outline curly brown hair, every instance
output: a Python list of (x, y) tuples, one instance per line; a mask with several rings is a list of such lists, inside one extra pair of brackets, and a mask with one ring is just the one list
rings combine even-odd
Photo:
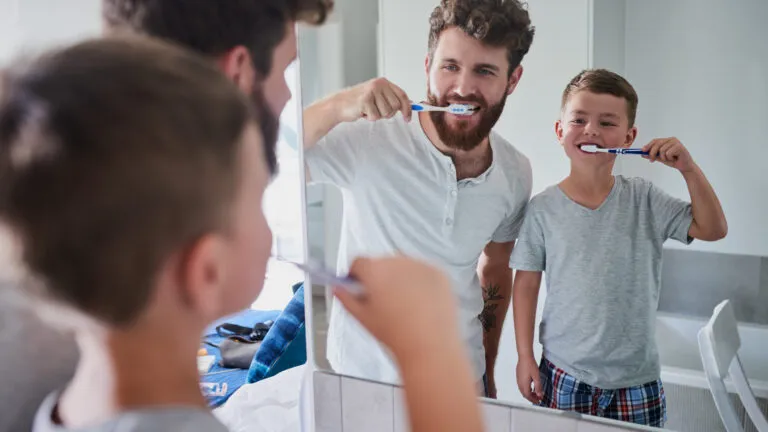
[(335, 0), (228, 0), (222, 1), (136, 0), (102, 0), (102, 15), (105, 22), (110, 28), (121, 29), (164, 39), (205, 55), (218, 56), (239, 45), (248, 48), (256, 68), (262, 76), (268, 76), (271, 70), (272, 52), (285, 37), (287, 25), (293, 22), (301, 22), (314, 25), (322, 24), (333, 10)]
[(535, 29), (532, 25), (527, 8), (527, 4), (516, 0), (441, 0), (440, 5), (433, 10), (430, 19), (429, 50), (429, 61), (431, 65), (439, 37), (443, 30), (454, 26), (459, 28), (468, 35), (489, 46), (496, 47), (506, 47), (509, 66), (508, 76), (515, 70), (529, 50), (533, 40)]
[(572, 95), (584, 89), (596, 94), (608, 94), (622, 98), (626, 101), (629, 124), (630, 128), (634, 126), (638, 104), (638, 96), (632, 85), (622, 76), (606, 69), (587, 69), (582, 71), (572, 79), (563, 91), (561, 103), (561, 112)]

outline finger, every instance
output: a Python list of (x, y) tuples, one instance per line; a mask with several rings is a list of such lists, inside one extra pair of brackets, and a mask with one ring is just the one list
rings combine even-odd
[(529, 402), (535, 403), (534, 396), (533, 392), (531, 391), (530, 380), (527, 385), (523, 382), (518, 382), (518, 388), (521, 394), (525, 399), (531, 401)]
[(343, 288), (334, 287), (333, 293), (347, 311), (360, 322), (364, 324), (364, 307), (361, 299), (356, 297)]
[(650, 142), (648, 146), (649, 157), (652, 162), (655, 162), (658, 158), (658, 154), (660, 146), (663, 142), (661, 140), (655, 139)]
[(381, 119), (381, 114), (376, 104), (373, 96), (372, 95), (366, 99), (363, 103), (362, 111), (364, 116), (369, 120), (374, 121)]
[(676, 145), (675, 141), (669, 140), (660, 146), (659, 153), (659, 159), (663, 162), (669, 162), (674, 161), (675, 149)]
[(374, 100), (382, 118), (391, 118), (395, 111), (390, 105), (387, 99), (386, 92), (382, 91), (381, 93), (376, 94)]
[(395, 92), (397, 96), (400, 100), (401, 106), (401, 110), (406, 121), (410, 122), (412, 117), (412, 106), (410, 99), (407, 95), (405, 91), (395, 86)]
[(357, 257), (352, 263), (350, 267), (349, 274), (352, 277), (364, 284), (370, 280), (370, 276), (372, 264), (372, 260), (368, 258), (362, 257)]
[(390, 117), (394, 116), (396, 113), (402, 109), (402, 103), (400, 99), (392, 88), (388, 88), (383, 92), (384, 98), (385, 96), (387, 102), (391, 109)]
[(539, 375), (540, 374), (533, 374), (532, 378), (534, 385), (534, 392), (536, 395), (539, 401), (543, 398), (543, 389), (541, 383), (541, 379)]

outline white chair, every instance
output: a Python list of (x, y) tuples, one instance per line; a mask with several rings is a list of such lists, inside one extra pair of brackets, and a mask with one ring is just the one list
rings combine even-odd
[(744, 428), (731, 401), (724, 379), (730, 377), (749, 417), (759, 432), (768, 432), (768, 422), (761, 412), (743, 369), (738, 353), (741, 344), (733, 308), (728, 299), (715, 306), (711, 320), (698, 332), (699, 347), (705, 374), (719, 414), (728, 432), (743, 432)]

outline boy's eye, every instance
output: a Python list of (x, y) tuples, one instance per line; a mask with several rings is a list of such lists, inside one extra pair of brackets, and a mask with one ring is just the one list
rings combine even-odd
[(612, 127), (617, 125), (611, 122), (601, 122), (601, 126), (608, 127)]
[(570, 121), (572, 122), (570, 123), (577, 124), (584, 124), (585, 121), (582, 119), (574, 119)]

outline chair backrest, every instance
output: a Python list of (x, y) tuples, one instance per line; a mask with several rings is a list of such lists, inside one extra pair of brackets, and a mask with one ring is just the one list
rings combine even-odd
[(759, 432), (768, 432), (768, 423), (762, 414), (752, 391), (738, 355), (741, 342), (738, 332), (738, 326), (732, 306), (729, 300), (725, 300), (715, 307), (713, 315), (708, 322), (700, 331), (698, 335), (700, 351), (704, 368), (715, 403), (721, 418), (728, 432), (740, 432), (744, 430), (723, 379), (730, 377), (749, 416)]

